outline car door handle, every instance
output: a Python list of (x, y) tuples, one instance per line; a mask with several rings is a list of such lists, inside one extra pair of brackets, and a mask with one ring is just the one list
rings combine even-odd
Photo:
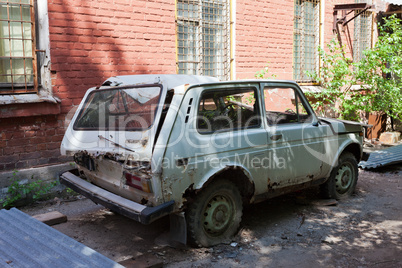
[(273, 134), (275, 135), (271, 135), (270, 139), (274, 141), (276, 141), (282, 138), (282, 134)]

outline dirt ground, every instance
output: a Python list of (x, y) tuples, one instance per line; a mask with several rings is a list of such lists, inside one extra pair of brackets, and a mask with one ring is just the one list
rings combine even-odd
[(145, 226), (112, 212), (85, 199), (74, 201), (57, 200), (20, 209), (31, 215), (39, 214), (51, 211), (58, 211), (68, 216), (68, 222), (52, 227), (118, 262), (130, 259), (145, 260), (155, 263), (163, 263), (164, 267), (339, 267), (402, 267), (402, 166), (392, 166), (374, 171), (360, 170), (356, 193), (351, 198), (333, 205), (323, 204), (318, 195), (317, 188), (280, 197), (247, 207), (244, 213), (241, 230), (231, 243), (208, 248), (199, 249), (169, 246), (167, 241), (169, 226), (169, 217), (164, 218), (150, 225)]

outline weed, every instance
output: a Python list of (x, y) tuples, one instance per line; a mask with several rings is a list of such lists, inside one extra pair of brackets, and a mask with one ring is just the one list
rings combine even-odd
[[(24, 181), (18, 179), (16, 175), (18, 171), (14, 171), (10, 186), (8, 187), (7, 194), (6, 198), (0, 200), (3, 204), (1, 205), (5, 208), (9, 208), (15, 206), (17, 202), (26, 198), (32, 198), (32, 201), (40, 200), (44, 196), (49, 193), (51, 189), (55, 187), (60, 182), (56, 181), (48, 182), (44, 182), (41, 180), (29, 181), (25, 184)], [(30, 179), (33, 180), (33, 178)]]
[(256, 79), (274, 79), (278, 76), (274, 74), (268, 74), (270, 73), (269, 68), (269, 61), (266, 66), (262, 69), (261, 70), (256, 72), (254, 76), (255, 76)]

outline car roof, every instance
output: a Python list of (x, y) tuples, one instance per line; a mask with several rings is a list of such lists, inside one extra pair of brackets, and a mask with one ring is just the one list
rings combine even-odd
[(161, 83), (169, 89), (182, 85), (189, 84), (199, 84), (215, 82), (219, 82), (219, 79), (209, 76), (190, 75), (172, 74), (147, 74), (143, 75), (132, 75), (116, 76), (108, 78), (101, 86), (123, 86), (127, 85), (148, 84)]

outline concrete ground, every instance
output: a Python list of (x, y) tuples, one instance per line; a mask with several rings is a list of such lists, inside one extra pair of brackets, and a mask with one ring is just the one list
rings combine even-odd
[(320, 200), (316, 189), (291, 194), (266, 201), (246, 208), (243, 217), (241, 230), (231, 243), (208, 248), (197, 249), (184, 247), (173, 247), (168, 245), (167, 239), (169, 227), (169, 217), (165, 218), (146, 226), (114, 213), (85, 199), (59, 199), (20, 209), (31, 215), (35, 215), (52, 211), (58, 211), (68, 216), (67, 222), (52, 227), (118, 262), (130, 260), (145, 260), (151, 264), (159, 263), (167, 267), (323, 267), (402, 267), (402, 166), (389, 166), (391, 167), (368, 171), (360, 170), (356, 193), (351, 198), (331, 206)]

